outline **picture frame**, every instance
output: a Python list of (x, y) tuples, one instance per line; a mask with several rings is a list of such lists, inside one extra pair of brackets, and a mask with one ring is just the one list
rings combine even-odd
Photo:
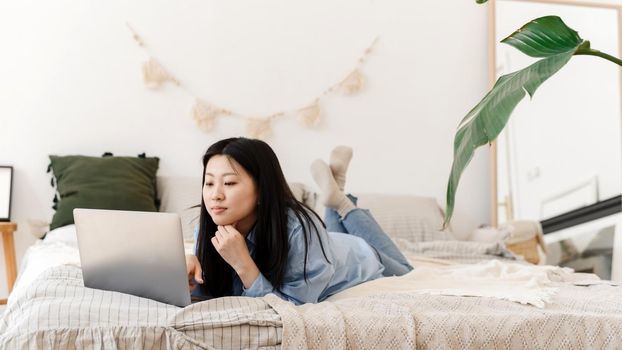
[(4, 166), (0, 165), (0, 222), (9, 222), (10, 220), (12, 197), (13, 171), (13, 166)]

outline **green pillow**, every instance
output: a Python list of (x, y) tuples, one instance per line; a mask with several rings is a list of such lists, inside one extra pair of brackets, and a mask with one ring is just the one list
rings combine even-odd
[(51, 162), (50, 166), (56, 180), (57, 191), (60, 196), (54, 198), (56, 211), (50, 225), (50, 230), (74, 223), (73, 214), (73, 208), (111, 209), (145, 211), (157, 211), (156, 174), (160, 159), (156, 157), (117, 157), (109, 156), (99, 157), (77, 156), (61, 156), (49, 155)]

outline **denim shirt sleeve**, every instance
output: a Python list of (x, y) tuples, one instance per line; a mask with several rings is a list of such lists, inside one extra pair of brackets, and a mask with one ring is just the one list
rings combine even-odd
[[(301, 224), (289, 233), (289, 249), (288, 260), (284, 276), (284, 281), (280, 290), (276, 290), (268, 279), (261, 273), (248, 289), (244, 288), (242, 296), (261, 297), (273, 293), (285, 300), (290, 301), (297, 305), (308, 303), (315, 303), (321, 301), (320, 298), (334, 276), (335, 269), (324, 257), (318, 238), (313, 229), (308, 230), (309, 236), (309, 241), (306, 272), (307, 281), (304, 277), (305, 243)], [(319, 232), (326, 255), (330, 261), (334, 261), (328, 243), (328, 234), (322, 226), (318, 226)]]

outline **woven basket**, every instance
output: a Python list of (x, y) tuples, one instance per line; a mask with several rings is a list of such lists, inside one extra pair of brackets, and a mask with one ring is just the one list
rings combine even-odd
[(523, 256), (525, 260), (533, 264), (539, 264), (540, 258), (538, 252), (538, 247), (539, 243), (537, 235), (534, 238), (527, 240), (511, 244), (507, 244), (506, 247), (515, 254)]

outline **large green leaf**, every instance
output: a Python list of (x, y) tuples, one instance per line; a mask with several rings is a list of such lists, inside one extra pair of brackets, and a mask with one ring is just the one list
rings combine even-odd
[(470, 111), (460, 123), (454, 139), (454, 158), (447, 186), (446, 201), (445, 225), (449, 222), (453, 214), (456, 191), (461, 175), (473, 156), (475, 149), (493, 141), (503, 129), (516, 105), (525, 97), (527, 92), (531, 97), (541, 84), (565, 65), (579, 49), (590, 44), (581, 39), (574, 30), (567, 27), (559, 17), (547, 16), (530, 22), (502, 41), (523, 51), (539, 55), (544, 58), (521, 70), (503, 76), (499, 78), (490, 92)]
[(546, 16), (531, 21), (500, 42), (511, 45), (527, 55), (534, 57), (549, 57), (558, 54), (574, 50), (584, 42), (577, 32), (568, 27), (558, 16)]

